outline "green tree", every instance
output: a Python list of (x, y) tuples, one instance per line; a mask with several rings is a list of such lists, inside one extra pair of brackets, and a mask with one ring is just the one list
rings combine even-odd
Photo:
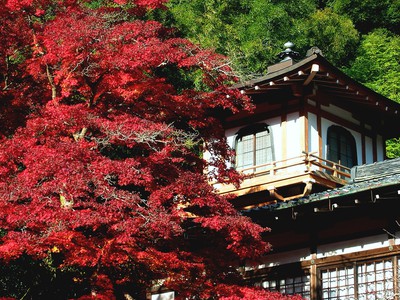
[(329, 60), (340, 66), (345, 65), (354, 57), (359, 40), (358, 32), (349, 17), (337, 14), (331, 8), (318, 9), (326, 4), (312, 0), (292, 1), (264, 1), (246, 0), (224, 1), (208, 0), (204, 1), (172, 0), (169, 5), (177, 27), (183, 31), (186, 36), (193, 41), (207, 47), (212, 47), (218, 52), (229, 56), (235, 69), (245, 74), (256, 74), (265, 73), (267, 66), (277, 62), (277, 55), (282, 49), (283, 44), (290, 40), (296, 45), (295, 50), (303, 54), (312, 46), (318, 46)]
[(384, 27), (396, 33), (400, 33), (400, 0), (384, 0), (380, 1), (370, 0), (332, 0), (328, 2), (328, 6), (332, 7), (337, 14), (348, 16), (353, 21), (359, 31), (363, 33), (367, 33), (377, 28)]
[(358, 31), (354, 27), (352, 21), (347, 17), (337, 14), (329, 8), (324, 8), (326, 9), (316, 11), (305, 23), (304, 31), (303, 31), (309, 46), (316, 46), (320, 48), (326, 58), (334, 64), (340, 67), (346, 65), (351, 57), (354, 57), (357, 47), (359, 39)]
[(233, 66), (239, 71), (246, 73), (264, 73), (268, 65), (277, 61), (276, 56), (282, 49), (283, 44), (289, 40), (294, 42), (301, 47), (306, 45), (301, 33), (304, 26), (300, 25), (317, 9), (314, 0), (291, 1), (264, 1), (246, 0), (224, 1), (208, 0), (204, 1), (172, 0), (169, 4), (177, 27), (191, 40), (206, 47), (212, 47), (218, 52), (227, 55), (231, 58)]
[(400, 139), (398, 138), (393, 138), (395, 139), (388, 140), (386, 143), (386, 154), (388, 158), (393, 158), (400, 157)]
[(303, 19), (307, 19), (315, 10), (315, 6), (314, 1), (309, 1), (305, 0), (295, 6), (293, 1), (278, 1), (274, 2), (260, 1), (251, 1), (249, 12), (240, 16), (236, 21), (234, 25), (237, 30), (240, 43), (239, 48), (240, 54), (239, 68), (249, 67), (251, 71), (265, 73), (267, 66), (277, 62), (277, 55), (283, 48), (284, 43), (290, 40), (297, 45), (296, 50), (305, 52), (307, 48), (300, 33), (302, 30)]
[[(400, 88), (399, 84), (400, 80), (400, 36), (392, 33), (385, 29), (377, 29), (363, 37), (361, 44), (357, 52), (357, 56), (351, 67), (345, 70), (348, 74), (362, 83), (379, 93), (387, 97), (400, 103)], [(394, 139), (387, 142), (387, 156), (391, 158), (396, 157), (400, 157), (400, 139)]]
[(363, 37), (360, 46), (357, 51), (356, 58), (349, 68), (345, 70), (348, 74), (372, 89), (385, 96), (400, 103), (400, 88), (399, 84), (400, 80), (400, 67), (399, 63), (400, 59), (400, 36), (392, 33), (385, 29), (377, 29)]

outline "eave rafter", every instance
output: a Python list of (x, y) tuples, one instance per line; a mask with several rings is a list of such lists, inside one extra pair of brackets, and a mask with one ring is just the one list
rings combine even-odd
[(319, 71), (320, 70), (320, 66), (317, 64), (313, 64), (311, 68), (310, 72), (307, 77), (308, 78), (304, 81), (303, 85), (307, 85), (312, 81), (315, 76)]
[(342, 100), (350, 101), (363, 104), (369, 107), (376, 107), (387, 112), (390, 112), (396, 115), (398, 114), (398, 109), (395, 103), (391, 104), (387, 103), (378, 95), (374, 95), (363, 90), (358, 86), (354, 84), (350, 83), (338, 78), (333, 77), (330, 75), (328, 76), (317, 76), (313, 82), (318, 90), (337, 98), (339, 101)]
[(249, 95), (261, 93), (271, 90), (281, 89), (283, 87), (287, 87), (291, 86), (295, 84), (303, 84), (308, 75), (302, 71), (291, 74), (285, 76), (274, 78), (269, 81), (263, 82), (258, 83), (260, 84), (253, 84), (249, 86), (246, 86), (241, 89), (242, 94), (246, 94)]
[(328, 64), (320, 63), (310, 59), (307, 63), (295, 68), (296, 65), (273, 73), (263, 77), (258, 80), (253, 80), (238, 87), (242, 94), (250, 95), (263, 94), (275, 90), (291, 88), (294, 97), (300, 96), (302, 87), (310, 86), (317, 90), (322, 91), (326, 94), (331, 95), (331, 99), (338, 103), (342, 101), (349, 101), (353, 103), (359, 103), (365, 105), (370, 108), (375, 107), (380, 110), (390, 113), (394, 115), (398, 115), (400, 110), (398, 104), (392, 103), (383, 97), (377, 94), (365, 87), (359, 84), (338, 70)]

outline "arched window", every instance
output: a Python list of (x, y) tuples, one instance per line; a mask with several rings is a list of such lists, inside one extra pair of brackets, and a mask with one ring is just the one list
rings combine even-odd
[(328, 139), (327, 159), (329, 160), (351, 168), (352, 167), (357, 164), (357, 160), (356, 143), (354, 138), (350, 132), (342, 127), (333, 125), (328, 128)]
[(271, 134), (267, 124), (263, 123), (259, 123), (240, 129), (237, 133), (235, 142), (236, 158), (235, 165), (237, 169), (244, 169), (268, 163), (274, 160), (272, 140)]

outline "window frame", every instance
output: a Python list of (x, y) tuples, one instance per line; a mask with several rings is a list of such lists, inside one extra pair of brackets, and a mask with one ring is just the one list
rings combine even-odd
[[(357, 144), (355, 139), (351, 132), (345, 128), (341, 126), (336, 125), (332, 125), (328, 127), (327, 134), (327, 160), (331, 161), (350, 168), (358, 164), (357, 149)], [(333, 153), (334, 151), (332, 143), (333, 139), (332, 135), (336, 133), (336, 157), (333, 157)], [(345, 145), (350, 148), (351, 156), (348, 156), (345, 151), (341, 146), (343, 140), (346, 142)], [(343, 156), (351, 159), (350, 165), (342, 162), (341, 157)]]
[[(311, 299), (311, 290), (312, 286), (311, 281), (311, 272), (310, 268), (301, 266), (301, 263), (296, 262), (268, 268), (266, 268), (264, 276), (258, 278), (254, 283), (255, 286), (271, 291), (276, 291), (281, 293), (301, 295), (305, 299)], [(288, 293), (289, 290), (293, 290), (293, 293)]]
[[(376, 286), (383, 284), (384, 289), (374, 291), (370, 291), (370, 295), (388, 292), (386, 291), (387, 284), (391, 285), (390, 295), (394, 295), (394, 298), (382, 298), (384, 299), (400, 300), (400, 249), (394, 253), (389, 253), (383, 248), (379, 250), (371, 250), (364, 253), (359, 257), (356, 257), (352, 254), (347, 254), (343, 256), (335, 256), (324, 262), (318, 260), (313, 262), (309, 261), (305, 262), (290, 263), (263, 269), (261, 273), (251, 279), (252, 284), (258, 287), (273, 291), (283, 292), (286, 290), (281, 290), (281, 283), (291, 278), (305, 277), (309, 276), (309, 281), (301, 281), (304, 285), (301, 287), (302, 291), (298, 293), (307, 299), (323, 300), (336, 299), (357, 299), (361, 295), (361, 299), (373, 299), (364, 293), (359, 291), (359, 283), (365, 286), (375, 285)], [(341, 298), (338, 296), (331, 298), (323, 298), (323, 282), (322, 273), (324, 270), (347, 268), (353, 268), (353, 287), (356, 292), (348, 298)], [(372, 264), (374, 267), (373, 280), (363, 282), (359, 279), (363, 276), (368, 276), (368, 272), (360, 272), (359, 269)], [(380, 273), (375, 272), (379, 263), (382, 263), (383, 268), (379, 269)], [(389, 259), (391, 263), (390, 268), (385, 265)], [(390, 283), (385, 279), (390, 277), (394, 280)], [(383, 279), (375, 280), (383, 274)], [(389, 269), (390, 274), (386, 273)]]
[[(256, 136), (258, 133), (265, 132), (267, 133), (267, 138), (270, 145), (264, 149), (269, 152), (271, 159), (261, 163), (262, 164), (266, 164), (275, 160), (275, 157), (273, 141), (272, 130), (270, 130), (270, 126), (266, 123), (257, 123), (241, 128), (236, 132), (235, 137), (233, 148), (235, 151), (235, 159), (233, 163), (233, 167), (240, 170), (243, 169), (252, 169), (255, 173), (257, 169), (256, 166), (261, 165), (256, 163), (257, 159), (257, 151), (260, 149), (257, 149), (257, 138)], [(238, 166), (238, 147), (239, 143), (243, 138), (249, 136), (253, 136), (252, 150), (253, 154), (252, 161), (252, 165), (247, 167)], [(266, 157), (268, 158), (268, 154)]]
[[(354, 291), (354, 295), (350, 295), (348, 299), (368, 299), (368, 293), (360, 291), (362, 285), (366, 286), (372, 283), (376, 286), (378, 282), (388, 282), (384, 280), (376, 280), (377, 273), (376, 272), (376, 266), (378, 263), (382, 263), (385, 265), (387, 261), (391, 261), (391, 272), (392, 276), (391, 279), (392, 293), (396, 295), (396, 289), (398, 289), (398, 282), (396, 282), (396, 277), (399, 281), (398, 274), (398, 270), (397, 270), (400, 258), (398, 255), (391, 255), (393, 256), (375, 257), (377, 258), (355, 260), (351, 262), (345, 263), (339, 263), (331, 265), (318, 267), (317, 272), (318, 290), (317, 288), (318, 299), (323, 300), (340, 299), (340, 295), (336, 295), (335, 297), (331, 298), (323, 298), (324, 287), (323, 286), (323, 279), (322, 272), (335, 269), (352, 268), (353, 272), (353, 282), (352, 286)], [(373, 263), (374, 267), (374, 273), (375, 281), (370, 281), (360, 282), (361, 276), (368, 276), (368, 272), (364, 271), (360, 272), (359, 268), (368, 265)], [(386, 285), (383, 290), (375, 290), (370, 292), (370, 295), (375, 295), (380, 292), (387, 292)], [(385, 273), (388, 269), (384, 268)], [(330, 280), (330, 284), (332, 284), (332, 280)], [(345, 278), (347, 283), (348, 278)], [(346, 287), (351, 285), (347, 284)], [(340, 285), (336, 288), (339, 289)], [(360, 294), (362, 297), (360, 298)]]

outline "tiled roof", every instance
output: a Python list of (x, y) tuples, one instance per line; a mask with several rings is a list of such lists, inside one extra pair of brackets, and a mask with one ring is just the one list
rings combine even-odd
[(267, 205), (263, 207), (249, 210), (243, 213), (247, 213), (253, 210), (259, 210), (272, 211), (294, 207), (314, 202), (346, 196), (366, 191), (374, 190), (380, 188), (394, 186), (398, 185), (400, 190), (400, 158), (388, 160), (371, 164), (353, 167), (351, 181), (346, 185), (342, 187), (327, 190), (322, 192), (311, 194), (305, 197), (285, 202), (280, 202), (273, 204)]
[(397, 174), (400, 174), (400, 158), (388, 160), (371, 164), (358, 166), (352, 168), (352, 176), (353, 182), (358, 182), (367, 181), (373, 179), (378, 179), (384, 177), (386, 177)]

